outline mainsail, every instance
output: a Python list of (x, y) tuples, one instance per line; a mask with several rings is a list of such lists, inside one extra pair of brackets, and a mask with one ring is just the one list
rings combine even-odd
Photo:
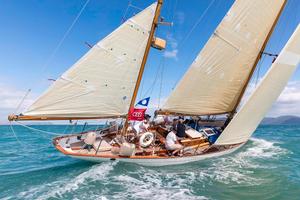
[(253, 68), (253, 66), (263, 46), (266, 39), (284, 4), (284, 0), (237, 0), (233, 5), (215, 31), (174, 90), (162, 108), (162, 112), (192, 115), (220, 114), (230, 112), (234, 110), (237, 104)]
[(300, 63), (300, 24), (298, 26), (293, 34), (281, 52), (278, 57), (262, 80), (259, 85), (239, 111), (232, 120), (217, 140), (215, 144), (220, 145), (235, 144), (244, 142), (248, 140), (259, 124), (265, 115), (272, 105), (272, 104), (278, 97), (296, 68)]
[(127, 114), (130, 102), (137, 77), (145, 50), (157, 3), (155, 3), (128, 20), (106, 37), (98, 43), (56, 81), (27, 111), (23, 113), (26, 116), (37, 116), (78, 118), (123, 116)]

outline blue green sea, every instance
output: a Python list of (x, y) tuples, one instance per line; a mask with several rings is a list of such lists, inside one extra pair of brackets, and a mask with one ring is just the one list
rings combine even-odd
[[(133, 164), (127, 164), (115, 161), (96, 164), (73, 159), (65, 156), (55, 150), (51, 142), (52, 135), (38, 132), (19, 126), (13, 126), (19, 142), (14, 136), (9, 126), (0, 126), (0, 199), (82, 199), (86, 200), (127, 199), (221, 199), (257, 200), (262, 199), (300, 199), (300, 126), (269, 126), (265, 125), (258, 128), (249, 142), (237, 151), (226, 156), (183, 165), (163, 167), (145, 167)], [(44, 130), (63, 134), (73, 131), (80, 131), (81, 127), (74, 128), (62, 125), (36, 126), (31, 127)]]

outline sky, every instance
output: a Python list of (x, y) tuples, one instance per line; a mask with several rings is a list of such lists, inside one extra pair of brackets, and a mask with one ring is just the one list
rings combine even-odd
[[(37, 98), (52, 83), (47, 79), (56, 79), (90, 49), (85, 42), (93, 45), (115, 29), (125, 20), (154, 2), (154, 0), (113, 0), (107, 1), (91, 0), (1, 0), (0, 13), (0, 118), (0, 124), (7, 123), (7, 114), (21, 112)], [(160, 26), (156, 35), (167, 40), (167, 47), (165, 51), (151, 50), (138, 96), (138, 100), (144, 97), (151, 96), (151, 109), (161, 106), (167, 97), (193, 61), (233, 3), (233, 0), (165, 0), (161, 14), (167, 22), (173, 22), (173, 26)], [(265, 51), (278, 54), (300, 21), (300, 0), (288, 0), (287, 4)], [(300, 71), (299, 66), (296, 72), (283, 92), (267, 116), (294, 115), (300, 116)], [(262, 77), (271, 64), (271, 58), (265, 57), (259, 65), (259, 69), (255, 73), (247, 94), (256, 86), (256, 82)], [(21, 105), (19, 104), (29, 89), (32, 89)], [(79, 18), (75, 20), (79, 13)]]

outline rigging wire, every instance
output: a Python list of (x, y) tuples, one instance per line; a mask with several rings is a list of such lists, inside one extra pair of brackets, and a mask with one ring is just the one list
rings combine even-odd
[(14, 113), (18, 113), (17, 112), (20, 108), (25, 100), (28, 96), (31, 91), (31, 89), (28, 89), (26, 93), (25, 94), (16, 108), (14, 112)]
[[(15, 121), (15, 123), (30, 130), (37, 132), (44, 133), (50, 135), (57, 136), (61, 136), (61, 133), (52, 132), (39, 129), (31, 127), (31, 126), (23, 124), (17, 121)], [(99, 129), (99, 131), (108, 129), (114, 126), (107, 126), (109, 127), (104, 127), (101, 129)], [(73, 124), (76, 125), (77, 125), (77, 121)], [(12, 123), (11, 125), (11, 129), (14, 130), (12, 126)], [(21, 143), (19, 139), (16, 140), (20, 143)], [(16, 132), (12, 132), (15, 134), (16, 139), (17, 137), (15, 133)], [(72, 132), (73, 131), (75, 130), (73, 126)], [(98, 125), (97, 127), (99, 127)]]
[(25, 146), (19, 139), (17, 136), (16, 132), (15, 131), (11, 122), (9, 122), (11, 131), (12, 132), (14, 137), (19, 145), (23, 147), (24, 149)]
[[(269, 42), (272, 40), (274, 40), (274, 32), (276, 35), (276, 31), (283, 43), (284, 37), (288, 29), (288, 25), (295, 20), (292, 20), (292, 15), (288, 15), (287, 13), (289, 12), (283, 12), (283, 13), (280, 17), (279, 22), (278, 22), (270, 40), (267, 45), (265, 49), (265, 50), (268, 48), (270, 52), (274, 52), (277, 51), (281, 43), (276, 40), (276, 42)], [(257, 66), (255, 82), (255, 89), (257, 86), (259, 81), (260, 75), (260, 73), (262, 66), (266, 61), (266, 53), (264, 51), (262, 54), (262, 58), (261, 58), (259, 63)], [(285, 9), (285, 10), (289, 10), (292, 6), (292, 1), (288, 1), (286, 6)], [(267, 54), (269, 56), (273, 56), (276, 54)], [(296, 17), (298, 13), (294, 13), (294, 17)]]
[(203, 19), (204, 17), (207, 13), (210, 8), (215, 1), (216, 0), (212, 0), (208, 6), (201, 15), (191, 29), (186, 35), (180, 42), (178, 45), (179, 48), (189, 37), (190, 37), (192, 33)]
[(158, 99), (158, 110), (160, 107), (161, 100), (161, 96), (163, 85), (163, 79), (165, 64), (165, 60), (163, 60), (163, 64), (161, 68), (160, 81), (161, 79), (160, 84), (159, 92)]
[(129, 5), (129, 6), (138, 10), (141, 11), (144, 9), (142, 8), (141, 8), (132, 4)]
[(177, 8), (178, 0), (175, 0), (173, 11), (172, 20), (173, 21), (175, 17), (175, 15)]
[(61, 134), (53, 132), (46, 131), (34, 128), (27, 125), (21, 123), (17, 121), (14, 122), (17, 123), (17, 124), (30, 130), (32, 130), (38, 132), (49, 134), (49, 135), (60, 136)]
[[(285, 34), (286, 34), (287, 28), (288, 23), (290, 22), (291, 15), (288, 15), (287, 12), (283, 12), (279, 19), (279, 20), (271, 37), (271, 41), (276, 31), (277, 30), (279, 37), (279, 38), (283, 39)], [(273, 49), (275, 51), (279, 48), (280, 44), (281, 43), (277, 41), (272, 43)], [(293, 1), (287, 1), (287, 3), (284, 9), (287, 10), (291, 7), (291, 2)], [(286, 18), (286, 22), (282, 19)], [(266, 45), (270, 47), (271, 49), (271, 45)], [(282, 29), (282, 31), (278, 31), (278, 29), (280, 30)], [(280, 28), (281, 26), (282, 28)]]
[[(165, 57), (163, 57), (161, 69), (160, 76), (160, 83), (159, 87), (158, 98), (157, 109), (160, 109), (161, 105), (161, 101), (163, 86), (164, 79), (165, 67), (166, 62), (165, 61)], [(168, 13), (172, 23), (175, 19), (176, 13), (178, 2), (178, 0), (175, 0), (174, 7), (173, 5), (173, 10)], [(168, 44), (169, 43), (171, 43), (172, 38), (172, 34), (175, 34), (176, 31), (177, 30), (172, 27), (174, 26), (169, 26), (168, 30), (166, 35), (170, 37), (167, 37)], [(175, 48), (178, 48), (178, 46), (177, 44)], [(171, 6), (170, 5), (170, 9), (171, 11)], [(173, 33), (171, 33), (172, 31), (173, 29)]]
[[(178, 43), (177, 47), (178, 49), (184, 45), (187, 40), (191, 35), (193, 32), (197, 27), (206, 15), (208, 11), (211, 7), (214, 4), (215, 0), (212, 0), (201, 15), (200, 16), (194, 24), (190, 30), (182, 40)], [(174, 89), (178, 82), (181, 78), (183, 76), (179, 76), (174, 83), (171, 89), (172, 90)]]
[(257, 87), (260, 76), (260, 72), (262, 65), (263, 64), (266, 57), (267, 56), (263, 54), (262, 56), (263, 56), (260, 60), (259, 64), (257, 66), (256, 70), (256, 74), (255, 87), (253, 88), (256, 88)]
[(126, 22), (126, 16), (131, 4), (132, 0), (129, 0), (128, 3), (128, 4), (125, 11), (123, 15), (120, 23), (122, 24), (125, 20)]
[(163, 58), (164, 57), (162, 57), (159, 64), (155, 74), (154, 80), (153, 80), (152, 84), (150, 84), (148, 89), (146, 91), (142, 96), (143, 97), (148, 96), (152, 94), (153, 90), (158, 78), (158, 75), (160, 71), (161, 65)]
[(67, 30), (64, 34), (63, 36), (46, 61), (42, 68), (42, 72), (44, 72), (49, 65), (49, 64), (55, 56), (58, 51), (61, 47), (67, 37), (70, 33), (76, 23), (88, 4), (90, 0), (86, 0), (86, 1), (76, 16), (71, 24)]

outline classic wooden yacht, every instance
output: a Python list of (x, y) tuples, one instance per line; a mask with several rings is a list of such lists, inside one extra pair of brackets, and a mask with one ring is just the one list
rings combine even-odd
[[(159, 166), (186, 163), (223, 155), (233, 152), (247, 142), (268, 110), (284, 88), (300, 61), (300, 30), (299, 25), (258, 86), (243, 105), (239, 106), (242, 98), (281, 13), (286, 3), (286, 0), (236, 0), (181, 80), (172, 92), (161, 109), (156, 111), (156, 117), (146, 132), (137, 135), (130, 127), (129, 111), (133, 109), (143, 74), (148, 55), (151, 48), (162, 49), (166, 46), (165, 41), (155, 36), (156, 29), (162, 22), (160, 15), (163, 0), (158, 1), (126, 21), (110, 34), (96, 44), (77, 62), (59, 78), (52, 85), (44, 94), (40, 97), (22, 114), (9, 116), (9, 121), (36, 120), (79, 120), (106, 119), (117, 120), (105, 129), (89, 131), (54, 138), (53, 143), (56, 148), (65, 155), (80, 159), (97, 162), (109, 160), (117, 160), (151, 166)], [(166, 135), (171, 131), (171, 124), (162, 119), (181, 116), (190, 119), (201, 116), (220, 116), (228, 116), (223, 120), (200, 120), (201, 127), (187, 127), (186, 132), (186, 137), (179, 141), (185, 147), (177, 156), (165, 148)]]

